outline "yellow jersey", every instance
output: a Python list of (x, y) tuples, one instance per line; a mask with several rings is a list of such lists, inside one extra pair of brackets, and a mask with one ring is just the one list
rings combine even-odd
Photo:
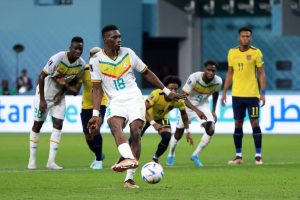
[(185, 110), (185, 104), (183, 99), (181, 99), (177, 102), (170, 101), (166, 101), (164, 94), (164, 92), (160, 89), (155, 89), (157, 90), (153, 90), (147, 99), (147, 100), (152, 107), (147, 110), (148, 114), (155, 120), (168, 119), (168, 112), (172, 110), (173, 108), (177, 108), (182, 111), (183, 110)]
[(263, 56), (261, 51), (257, 48), (251, 46), (247, 51), (243, 52), (239, 51), (239, 47), (231, 48), (228, 53), (228, 67), (233, 67), (232, 96), (241, 97), (259, 97), (259, 91), (256, 68), (263, 67), (264, 62), (263, 61)]
[[(86, 64), (84, 70), (84, 72), (82, 78), (83, 85), (82, 102), (82, 109), (91, 109), (93, 108), (92, 97), (92, 87), (93, 83), (91, 81), (91, 77), (89, 69), (89, 64)], [(101, 105), (103, 105), (107, 106), (107, 104), (108, 100), (106, 95), (104, 93), (101, 103)]]

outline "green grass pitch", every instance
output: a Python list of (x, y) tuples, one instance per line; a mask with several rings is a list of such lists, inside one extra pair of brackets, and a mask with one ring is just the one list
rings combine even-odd
[[(300, 199), (300, 135), (263, 135), (263, 166), (254, 166), (254, 147), (252, 135), (244, 135), (243, 152), (245, 164), (238, 166), (228, 166), (226, 162), (234, 157), (233, 135), (215, 135), (211, 143), (200, 155), (205, 167), (197, 169), (189, 158), (195, 147), (189, 146), (185, 140), (185, 136), (180, 142), (176, 152), (175, 167), (169, 167), (165, 165), (167, 153), (161, 157), (160, 161), (164, 168), (165, 175), (160, 183), (153, 185), (143, 182), (140, 175), (140, 167), (138, 168), (135, 179), (140, 189), (131, 190), (123, 188), (124, 173), (115, 173), (109, 168), (118, 159), (118, 152), (112, 136), (104, 133), (104, 152), (106, 156), (104, 163), (104, 169), (100, 171), (92, 171), (89, 166), (94, 157), (89, 151), (82, 134), (63, 134), (57, 157), (57, 163), (66, 169), (59, 171), (50, 171), (45, 169), (49, 146), (49, 134), (41, 134), (38, 152), (38, 170), (32, 171), (26, 169), (29, 151), (28, 134), (0, 134), (0, 199), (7, 200), (13, 199), (24, 200), (41, 199), (45, 200), (80, 199), (142, 199), (248, 199)], [(142, 139), (142, 152), (140, 162), (141, 166), (150, 160), (156, 148), (160, 138), (157, 134), (146, 134)], [(201, 135), (194, 135), (194, 140), (198, 143)]]

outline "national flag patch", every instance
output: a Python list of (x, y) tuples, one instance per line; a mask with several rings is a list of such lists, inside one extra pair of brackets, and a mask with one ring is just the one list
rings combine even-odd
[(53, 63), (53, 61), (51, 60), (48, 61), (48, 66), (51, 66)]

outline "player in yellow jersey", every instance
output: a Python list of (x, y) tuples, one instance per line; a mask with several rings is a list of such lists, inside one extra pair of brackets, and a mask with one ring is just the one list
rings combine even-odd
[[(93, 111), (92, 94), (92, 86), (91, 77), (89, 69), (89, 64), (87, 64), (84, 69), (84, 73), (82, 78), (83, 86), (82, 102), (81, 119), (82, 123), (83, 131), (84, 132), (86, 141), (90, 149), (95, 155), (95, 159), (90, 166), (90, 168), (97, 170), (99, 170), (103, 168), (103, 166), (102, 162), (104, 154), (102, 152), (102, 145), (103, 141), (102, 137), (100, 133), (100, 128), (98, 129), (94, 129), (92, 133), (89, 133), (87, 126), (89, 120), (92, 116)], [(106, 95), (104, 95), (101, 102), (100, 111), (100, 115), (102, 116), (101, 120), (102, 119), (104, 118), (106, 110), (107, 104), (107, 99)], [(92, 57), (102, 49), (98, 47), (95, 47), (90, 50), (90, 57)], [(103, 122), (103, 120), (100, 123), (100, 127)]]
[[(239, 28), (239, 46), (230, 49), (228, 53), (228, 70), (222, 96), (222, 105), (226, 105), (226, 93), (232, 82), (232, 103), (235, 121), (234, 140), (236, 155), (235, 159), (229, 161), (228, 164), (239, 164), (243, 163), (242, 154), (243, 123), (247, 109), (253, 131), (253, 136), (256, 150), (255, 159), (255, 163), (259, 165), (263, 164), (261, 154), (262, 136), (259, 124), (259, 112), (260, 100), (263, 107), (265, 103), (266, 83), (266, 77), (264, 69), (264, 65), (262, 52), (257, 48), (249, 45), (252, 39), (252, 29), (245, 27)], [(259, 85), (256, 75), (258, 71)]]
[[(222, 85), (222, 80), (219, 76), (215, 75), (217, 69), (217, 62), (210, 60), (204, 63), (205, 68), (203, 72), (196, 72), (191, 74), (188, 79), (186, 83), (183, 87), (183, 93), (188, 97), (185, 101), (186, 107), (186, 112), (188, 116), (189, 123), (194, 119), (198, 119), (200, 122), (200, 126), (204, 128), (205, 131), (198, 145), (190, 157), (191, 159), (197, 167), (202, 167), (203, 165), (198, 155), (210, 142), (214, 134), (215, 128), (215, 124), (217, 121), (217, 116), (215, 112), (219, 94), (219, 91)], [(182, 119), (179, 119), (177, 125), (175, 133), (172, 137), (170, 143), (170, 148), (168, 157), (167, 164), (172, 166), (174, 164), (175, 154), (175, 150), (178, 142), (181, 138), (184, 132), (184, 125)], [(212, 99), (213, 103), (211, 111), (208, 99), (212, 94)]]
[[(158, 163), (159, 157), (167, 150), (171, 137), (171, 129), (168, 117), (168, 112), (174, 108), (178, 108), (182, 117), (185, 129), (189, 131), (189, 125), (187, 113), (186, 114), (184, 100), (179, 100), (178, 102), (170, 100), (161, 89), (153, 90), (145, 102), (146, 106), (146, 118), (147, 122), (142, 131), (142, 136), (151, 124), (162, 138), (152, 159), (154, 161)], [(178, 93), (178, 90), (181, 86), (181, 80), (176, 76), (171, 75), (164, 78), (163, 83), (166, 87), (175, 93)], [(188, 141), (192, 142), (190, 132), (187, 132), (187, 137)]]

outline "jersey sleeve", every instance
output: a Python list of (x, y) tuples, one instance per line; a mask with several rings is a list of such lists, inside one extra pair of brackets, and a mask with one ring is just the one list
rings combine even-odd
[(215, 92), (218, 92), (221, 88), (223, 83), (222, 78), (218, 77), (217, 76), (217, 81), (218, 87), (216, 87)]
[(94, 82), (101, 82), (101, 74), (99, 64), (98, 58), (96, 57), (94, 57), (90, 59), (89, 63), (90, 67), (91, 81)]
[(230, 49), (227, 56), (228, 63), (228, 67), (233, 67), (232, 55), (232, 51)]
[(147, 100), (152, 107), (158, 99), (158, 97), (159, 93), (157, 91), (159, 90), (154, 90), (154, 92), (153, 90), (149, 96), (148, 96)]
[(63, 52), (60, 52), (56, 54), (51, 57), (50, 58), (45, 66), (44, 65), (43, 71), (49, 75), (53, 75), (56, 69), (57, 65), (58, 65), (62, 58), (61, 57), (65, 55)]
[(263, 66), (264, 62), (263, 60), (263, 56), (262, 52), (258, 49), (257, 50), (258, 52), (257, 53), (256, 62), (255, 60), (256, 64), (256, 65), (258, 68)]
[(132, 68), (137, 70), (137, 71), (141, 73), (142, 72), (146, 70), (147, 68), (146, 64), (137, 56), (133, 50), (129, 49), (129, 53), (131, 58), (132, 64)]
[(182, 89), (183, 91), (189, 94), (190, 94), (193, 89), (195, 82), (195, 77), (194, 79), (195, 74), (191, 74), (188, 79), (183, 88)]

